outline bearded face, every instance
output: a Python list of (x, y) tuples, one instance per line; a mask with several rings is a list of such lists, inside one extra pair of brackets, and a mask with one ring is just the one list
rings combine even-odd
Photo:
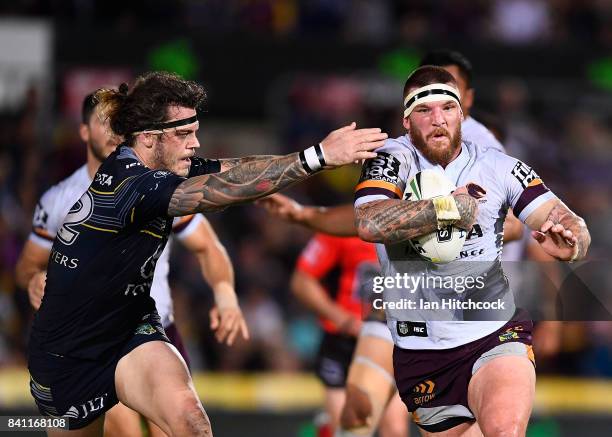
[(409, 135), (412, 142), (428, 161), (445, 166), (456, 156), (458, 150), (461, 146), (461, 124), (458, 123), (453, 133), (443, 127), (436, 127), (426, 135), (416, 126), (412, 126), (409, 131)]

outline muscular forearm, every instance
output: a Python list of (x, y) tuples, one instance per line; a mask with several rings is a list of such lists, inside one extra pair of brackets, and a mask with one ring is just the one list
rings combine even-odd
[(214, 292), (225, 289), (229, 286), (233, 289), (234, 285), (234, 271), (230, 260), (224, 248), (219, 243), (218, 242), (213, 249), (211, 249), (209, 253), (200, 253), (197, 255), (203, 276), (206, 281)]
[(249, 162), (263, 161), (272, 159), (273, 158), (277, 158), (281, 156), (275, 155), (253, 155), (251, 156), (236, 158), (232, 158), (220, 159), (219, 161), (221, 165), (221, 172), (226, 171), (238, 165), (243, 164)]
[(170, 201), (168, 212), (169, 216), (178, 216), (198, 212), (219, 210), (227, 206), (253, 200), (268, 195), (299, 181), (305, 179), (309, 176), (301, 165), (297, 152), (289, 155), (245, 162), (221, 173), (199, 176), (188, 179), (178, 186)]
[(468, 194), (462, 193), (456, 191), (452, 196), (442, 197), (431, 200), (407, 201), (394, 199), (373, 201), (356, 208), (355, 224), (360, 237), (365, 241), (389, 244), (397, 243), (427, 234), (447, 224), (453, 224), (458, 227), (467, 230), (472, 228), (478, 209), (476, 200)]
[(349, 237), (357, 236), (357, 230), (355, 226), (355, 215), (354, 208), (351, 204), (332, 207), (305, 207), (303, 224), (316, 231), (336, 236)]
[(437, 218), (432, 200), (409, 201), (390, 199), (370, 202), (355, 208), (355, 225), (360, 237), (365, 241), (388, 244), (399, 243), (431, 232), (437, 229)]

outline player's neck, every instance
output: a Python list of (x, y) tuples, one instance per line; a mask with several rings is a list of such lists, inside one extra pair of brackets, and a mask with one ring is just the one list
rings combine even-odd
[(152, 149), (148, 148), (144, 145), (137, 142), (132, 146), (132, 150), (138, 159), (147, 167), (153, 169), (154, 161), (152, 154)]
[(101, 164), (101, 162), (94, 156), (92, 152), (88, 149), (87, 154), (87, 163), (86, 161), (87, 171), (90, 179), (93, 179), (97, 171)]

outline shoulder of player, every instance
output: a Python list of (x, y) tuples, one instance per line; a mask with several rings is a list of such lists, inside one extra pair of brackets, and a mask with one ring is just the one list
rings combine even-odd
[(375, 150), (375, 152), (384, 152), (389, 154), (400, 155), (410, 153), (413, 147), (411, 142), (407, 135), (403, 135), (395, 138), (389, 138), (385, 141), (383, 146)]
[(472, 117), (470, 117), (462, 123), (462, 135), (464, 140), (479, 143), (480, 147), (486, 149), (492, 148), (505, 154), (505, 148), (490, 130), (480, 122)]
[[(69, 203), (69, 208), (87, 188), (91, 182), (88, 175), (86, 166), (82, 166), (69, 176), (50, 187), (43, 193), (39, 200), (39, 202), (43, 207), (51, 209), (58, 206)], [(74, 200), (71, 199), (75, 196)]]

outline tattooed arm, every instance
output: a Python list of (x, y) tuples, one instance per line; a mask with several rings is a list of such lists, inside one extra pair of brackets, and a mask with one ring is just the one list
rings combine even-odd
[(232, 204), (237, 204), (265, 196), (306, 178), (309, 176), (302, 166), (297, 153), (288, 155), (247, 162), (235, 166), (224, 172), (194, 177), (186, 180), (177, 187), (170, 201), (168, 212), (169, 216), (179, 216), (199, 212), (220, 210)]
[(591, 237), (584, 220), (573, 212), (559, 199), (550, 199), (542, 204), (529, 215), (525, 222), (533, 231), (532, 235), (546, 253), (562, 261), (571, 261), (580, 260), (585, 257), (591, 241)]
[(255, 155), (251, 156), (235, 158), (230, 158), (220, 159), (219, 161), (221, 165), (221, 172), (228, 170), (240, 164), (257, 161), (263, 161), (271, 159), (280, 157), (281, 156), (267, 155)]
[[(263, 156), (243, 158), (242, 162), (232, 161), (236, 165), (222, 172), (192, 177), (180, 184), (173, 194), (168, 207), (168, 216), (179, 216), (198, 212), (218, 210), (230, 205), (246, 202), (268, 195), (299, 181), (306, 179), (310, 175), (306, 171), (297, 152), (289, 155), (279, 156)], [(372, 151), (382, 146), (387, 135), (378, 128), (356, 129), (356, 124), (352, 123), (330, 133), (320, 144), (326, 168), (334, 168), (359, 160), (377, 157)], [(228, 161), (224, 167), (228, 167), (232, 164)]]
[[(377, 200), (358, 206), (355, 211), (355, 224), (360, 237), (365, 241), (389, 244), (397, 243), (427, 234), (437, 229), (437, 215), (432, 200), (408, 201), (393, 199), (387, 200)], [(463, 193), (453, 194), (461, 218), (453, 225), (468, 230), (472, 228), (477, 212), (477, 203), (470, 195)]]

